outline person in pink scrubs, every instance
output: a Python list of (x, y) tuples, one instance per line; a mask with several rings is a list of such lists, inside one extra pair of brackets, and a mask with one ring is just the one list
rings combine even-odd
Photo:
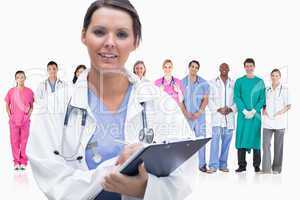
[(180, 79), (179, 81), (179, 79), (172, 76), (173, 66), (173, 64), (171, 60), (170, 59), (166, 59), (163, 63), (163, 65), (162, 67), (164, 72), (164, 76), (163, 77), (158, 79), (155, 81), (155, 85), (159, 87), (172, 97), (177, 103), (179, 105), (182, 103), (183, 99), (183, 86)]
[(15, 74), (15, 78), (17, 86), (10, 89), (7, 94), (5, 98), (6, 104), (6, 110), (8, 114), (9, 119), (10, 133), (10, 137), (13, 157), (14, 165), (14, 170), (25, 170), (27, 163), (26, 150), (26, 146), (29, 134), (30, 120), (30, 116), (32, 112), (33, 108), (34, 96), (33, 91), (29, 88), (25, 87), (25, 83), (26, 77), (24, 71), (17, 71)]

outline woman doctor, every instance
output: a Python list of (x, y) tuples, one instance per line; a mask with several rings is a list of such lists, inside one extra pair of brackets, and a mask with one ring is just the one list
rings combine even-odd
[[(90, 57), (91, 67), (80, 75), (73, 91), (68, 98), (69, 89), (59, 90), (61, 99), (60, 104), (64, 103), (64, 109), (59, 113), (48, 113), (36, 111), (32, 120), (33, 126), (27, 152), (35, 179), (41, 189), (49, 199), (58, 200), (79, 200), (94, 199), (103, 189), (106, 191), (120, 193), (123, 197), (114, 197), (96, 198), (111, 200), (115, 199), (174, 200), (182, 200), (190, 194), (196, 179), (194, 177), (197, 171), (197, 157), (195, 156), (190, 159), (168, 177), (157, 177), (146, 172), (143, 164), (139, 168), (139, 175), (131, 177), (121, 174), (115, 169), (122, 163), (134, 152), (139, 148), (139, 132), (143, 127), (142, 113), (143, 109), (147, 115), (147, 124), (149, 128), (153, 128), (154, 134), (153, 142), (158, 143), (175, 137), (180, 138), (192, 137), (193, 134), (180, 110), (174, 101), (170, 101), (170, 97), (162, 92), (151, 83), (138, 80), (136, 76), (123, 68), (130, 53), (138, 47), (141, 37), (141, 26), (137, 12), (128, 0), (100, 0), (91, 4), (85, 16), (82, 34), (82, 41), (87, 48)], [(124, 147), (121, 141), (132, 144)], [(70, 108), (77, 108), (70, 112)], [(69, 114), (66, 121), (65, 114)]]

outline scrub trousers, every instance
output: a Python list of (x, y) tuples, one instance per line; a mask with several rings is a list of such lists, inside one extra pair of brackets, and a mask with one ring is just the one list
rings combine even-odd
[[(246, 169), (247, 164), (246, 159), (246, 153), (247, 149), (243, 148), (239, 149), (238, 150), (238, 162), (239, 168), (244, 169)], [(261, 161), (261, 151), (258, 149), (253, 149), (253, 167), (260, 167)]]
[[(266, 173), (270, 173), (272, 168), (272, 171), (277, 171), (275, 172), (281, 173), (282, 168), (283, 152), (284, 135), (285, 129), (263, 129), (263, 154), (262, 171)], [(271, 140), (274, 133), (274, 154), (273, 163), (271, 163)]]
[(13, 161), (15, 165), (21, 165), (19, 164), (27, 165), (28, 162), (26, 154), (26, 147), (28, 139), (29, 133), (30, 122), (28, 121), (21, 125), (16, 125), (15, 123), (11, 122), (9, 122), (10, 130), (10, 137), (12, 152), (13, 157)]
[[(206, 122), (202, 123), (197, 120), (193, 121), (190, 120), (188, 121), (191, 128), (195, 133), (196, 137), (205, 138), (206, 136), (206, 128), (205, 123)], [(205, 146), (201, 148), (198, 153), (199, 161), (199, 169), (203, 167), (206, 167), (206, 148)]]
[(218, 127), (216, 126), (212, 128), (212, 137), (210, 149), (210, 157), (209, 168), (214, 170), (221, 169), (227, 169), (227, 165), (229, 150), (230, 145), (232, 137), (232, 134), (233, 130), (225, 127)]

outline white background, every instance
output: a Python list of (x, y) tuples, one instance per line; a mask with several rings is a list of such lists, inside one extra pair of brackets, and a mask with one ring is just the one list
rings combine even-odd
[[(249, 165), (247, 174), (238, 175), (233, 172), (237, 166), (236, 153), (233, 139), (229, 161), (230, 173), (225, 175), (219, 172), (213, 175), (197, 175), (199, 182), (197, 190), (189, 199), (209, 198), (214, 199), (257, 199), (266, 198), (275, 199), (290, 198), (295, 199), (299, 192), (296, 191), (299, 180), (299, 152), (300, 138), (296, 123), (299, 118), (299, 108), (297, 104), (299, 99), (299, 85), (297, 81), (299, 69), (299, 49), (300, 41), (299, 20), (300, 16), (297, 1), (287, 0), (253, 0), (249, 1), (237, 0), (217, 1), (187, 0), (183, 1), (175, 0), (132, 0), (140, 15), (143, 26), (143, 41), (139, 49), (130, 57), (127, 67), (131, 69), (132, 64), (138, 59), (143, 59), (147, 66), (148, 77), (151, 81), (162, 75), (161, 65), (164, 59), (169, 58), (173, 60), (175, 68), (174, 74), (181, 79), (187, 72), (187, 64), (192, 59), (198, 59), (201, 64), (200, 75), (208, 80), (214, 78), (218, 72), (218, 65), (223, 62), (227, 62), (231, 68), (231, 77), (236, 78), (244, 74), (242, 62), (247, 57), (255, 58), (257, 67), (255, 72), (268, 83), (270, 72), (275, 66), (283, 70), (283, 81), (288, 84), (293, 98), (293, 105), (289, 115), (289, 125), (285, 139), (283, 174), (277, 176), (271, 175), (255, 175), (251, 166), (251, 160), (252, 156), (248, 156)], [(34, 89), (38, 83), (46, 76), (46, 63), (52, 59), (58, 62), (60, 70), (60, 77), (65, 80), (71, 80), (74, 68), (81, 63), (89, 65), (87, 53), (80, 40), (80, 34), (83, 17), (88, 6), (93, 1), (47, 0), (35, 0), (17, 1), (1, 1), (0, 8), (1, 35), (0, 40), (0, 64), (1, 68), (0, 79), (0, 106), (1, 112), (0, 119), (0, 188), (2, 199), (46, 199), (39, 190), (33, 179), (30, 169), (23, 173), (15, 173), (13, 169), (9, 139), (8, 120), (5, 111), (4, 97), (9, 88), (14, 86), (14, 72), (20, 68), (26, 71), (28, 79), (26, 84)]]

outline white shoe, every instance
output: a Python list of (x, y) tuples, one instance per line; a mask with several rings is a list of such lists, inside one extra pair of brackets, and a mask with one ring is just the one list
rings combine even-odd
[(19, 168), (21, 170), (25, 170), (26, 169), (26, 165), (21, 164)]
[(19, 170), (20, 169), (20, 165), (16, 164), (14, 166), (14, 170)]

